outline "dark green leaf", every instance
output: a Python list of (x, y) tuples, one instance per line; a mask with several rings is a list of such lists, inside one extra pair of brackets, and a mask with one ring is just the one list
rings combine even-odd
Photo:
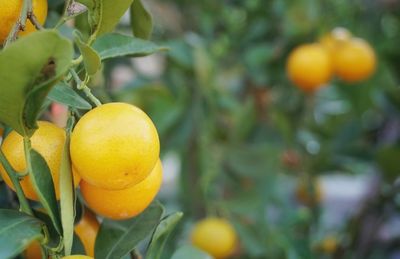
[(13, 210), (0, 209), (0, 258), (11, 258), (16, 255), (23, 251), (32, 241), (39, 239), (43, 237), (42, 232), (42, 223), (37, 219), (26, 214)]
[(160, 222), (155, 231), (152, 237), (151, 242), (147, 251), (146, 258), (151, 259), (156, 259), (161, 258), (162, 252), (163, 252), (163, 248), (170, 234), (174, 229), (177, 224), (180, 220), (182, 218), (183, 214), (182, 212), (177, 212), (175, 213), (170, 215), (165, 218)]
[(72, 245), (71, 254), (85, 254), (86, 252), (82, 242), (78, 236), (74, 233), (73, 243)]
[(205, 252), (193, 246), (189, 245), (187, 245), (180, 247), (173, 255), (171, 258), (172, 259), (189, 259), (187, 258), (194, 259), (210, 259), (214, 258)]
[(163, 213), (163, 208), (160, 203), (154, 202), (142, 213), (138, 216), (132, 219), (121, 221), (116, 221), (105, 219), (102, 223), (96, 240), (95, 249), (95, 259), (114, 259), (121, 258), (133, 250), (139, 243), (141, 241), (149, 235), (158, 224)]
[(62, 233), (61, 229), (61, 225), (59, 212), (52, 178), (49, 167), (44, 159), (38, 152), (33, 149), (32, 148), (30, 152), (32, 167), (32, 175), (30, 175), (30, 179), (35, 189), (35, 191), (43, 207), (44, 207), (52, 221), (56, 230), (60, 233)]
[(129, 36), (115, 33), (110, 33), (112, 34), (107, 34), (99, 38), (95, 41), (92, 48), (98, 52), (102, 60), (112, 58), (125, 56), (136, 57), (146, 56), (162, 50), (167, 50), (163, 47), (158, 46), (150, 41), (143, 40)]
[(46, 242), (46, 246), (51, 247), (57, 247), (60, 245), (61, 239), (60, 235), (54, 227), (54, 225), (49, 215), (42, 211), (38, 210), (34, 210), (34, 213), (35, 217), (42, 221), (46, 226), (49, 234), (48, 237), (49, 238), (47, 244)]
[(143, 5), (142, 0), (134, 0), (131, 6), (130, 13), (131, 26), (133, 33), (135, 37), (145, 39), (149, 39), (151, 35), (153, 28), (153, 22), (152, 18), (150, 14)]
[(74, 108), (79, 109), (88, 110), (92, 108), (92, 106), (69, 86), (63, 82), (59, 82), (61, 83), (56, 84), (50, 92), (48, 96), (49, 99), (56, 102), (64, 104)]
[(28, 136), (32, 135), (37, 126), (36, 121), (38, 114), (47, 95), (56, 81), (66, 72), (72, 59), (73, 50), (70, 42), (66, 39), (60, 36), (58, 32), (45, 30), (33, 33), (16, 41), (7, 48), (0, 52), (0, 120), (14, 129), (20, 134)]

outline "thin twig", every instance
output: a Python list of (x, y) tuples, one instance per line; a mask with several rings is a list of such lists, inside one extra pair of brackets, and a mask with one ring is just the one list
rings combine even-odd
[(6, 158), (2, 150), (0, 148), (0, 161), (4, 168), (7, 174), (11, 180), (15, 189), (20, 205), (20, 210), (30, 215), (33, 215), (33, 213), (26, 198), (24, 194), (18, 178), (18, 175)]
[(30, 0), (24, 0), (23, 3), (20, 14), (19, 18), (14, 25), (9, 34), (4, 44), (4, 47), (7, 47), (9, 44), (17, 39), (18, 32), (21, 30), (24, 31), (25, 29), (26, 22), (28, 17), (28, 12), (31, 12), (32, 8), (32, 1)]
[(38, 31), (39, 30), (43, 30), (44, 28), (37, 19), (38, 18), (34, 15), (33, 11), (29, 11), (28, 14), (28, 18)]
[(101, 102), (92, 94), (90, 89), (86, 84), (86, 83), (81, 80), (75, 70), (71, 69), (69, 69), (69, 71), (72, 76), (74, 80), (77, 84), (77, 88), (80, 90), (82, 90), (89, 99), (97, 106), (101, 106)]

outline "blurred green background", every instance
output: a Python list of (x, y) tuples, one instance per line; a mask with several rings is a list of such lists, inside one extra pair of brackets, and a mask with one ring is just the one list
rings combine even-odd
[[(168, 47), (169, 51), (139, 59), (122, 58), (106, 62), (102, 71), (91, 83), (96, 94), (104, 101), (124, 101), (140, 106), (150, 115), (159, 130), (164, 168), (164, 184), (159, 198), (171, 211), (182, 210), (185, 214), (184, 220), (167, 245), (171, 253), (178, 247), (189, 242), (189, 231), (194, 222), (206, 216), (220, 216), (229, 219), (234, 225), (241, 241), (234, 258), (400, 258), (400, 198), (396, 179), (399, 174), (400, 140), (400, 0), (268, 0), (226, 1), (153, 0), (144, 2), (152, 14), (155, 26), (152, 41)], [(367, 80), (356, 84), (347, 84), (335, 78), (325, 87), (314, 94), (305, 94), (289, 81), (285, 71), (286, 58), (292, 49), (300, 44), (314, 42), (338, 26), (347, 28), (356, 36), (366, 39), (376, 51), (378, 65), (375, 74)], [(63, 1), (49, 1), (51, 13), (48, 23), (62, 10)], [(120, 24), (119, 31), (128, 33), (129, 15)]]

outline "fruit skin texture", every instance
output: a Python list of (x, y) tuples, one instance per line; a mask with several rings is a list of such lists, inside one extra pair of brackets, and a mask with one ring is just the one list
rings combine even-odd
[(105, 217), (117, 220), (127, 219), (135, 216), (144, 211), (150, 204), (155, 197), (159, 190), (162, 182), (162, 165), (160, 161), (158, 161), (149, 176), (139, 183), (133, 186), (123, 190), (109, 190), (100, 188), (92, 185), (84, 181), (81, 182), (80, 189), (83, 197), (89, 207), (98, 214), (102, 215)]
[[(64, 130), (49, 122), (42, 121), (38, 121), (38, 128), (31, 138), (32, 148), (41, 154), (47, 163), (51, 172), (55, 189), (57, 199), (59, 199), (59, 177), (62, 154), (66, 138)], [(1, 148), (13, 168), (18, 172), (24, 172), (26, 169), (26, 163), (25, 159), (23, 137), (14, 131), (12, 131), (4, 140)], [(30, 180), (30, 176), (25, 176), (20, 182), (25, 195), (29, 199), (38, 201), (38, 197)], [(0, 171), (2, 176), (6, 183), (10, 188), (14, 189), (13, 185), (4, 168), (0, 164)], [(80, 179), (79, 175), (75, 174), (73, 175), (74, 181), (75, 188), (79, 183)]]
[(93, 257), (82, 255), (69, 255), (71, 256), (67, 256), (60, 258), (63, 259), (94, 259)]
[(42, 254), (39, 242), (38, 241), (34, 241), (28, 246), (24, 253), (26, 259), (42, 259)]
[(320, 44), (314, 43), (316, 44), (308, 44), (300, 45), (290, 53), (287, 62), (287, 73), (291, 81), (300, 88), (305, 91), (314, 91), (321, 87), (329, 81), (332, 75), (332, 61), (328, 50), (327, 50)]
[(374, 51), (370, 45), (364, 40), (359, 38), (354, 38), (342, 45), (337, 49), (333, 59), (334, 68), (336, 75), (345, 81), (350, 82), (354, 82), (361, 81), (368, 78), (374, 73), (376, 66), (376, 57)]
[(233, 254), (236, 248), (238, 242), (236, 233), (234, 229), (230, 223), (226, 220), (221, 218), (207, 218), (196, 223), (191, 233), (191, 240), (193, 245), (205, 251), (216, 258), (225, 258)]
[(85, 249), (86, 254), (90, 256), (94, 257), (94, 254), (95, 242), (100, 226), (100, 225), (96, 218), (94, 214), (87, 210), (85, 210), (85, 212), (81, 220), (75, 226), (75, 232), (78, 236), (79, 238), (82, 242)]
[[(0, 0), (0, 18), (1, 16), (0, 25), (0, 43), (3, 43), (7, 37), (15, 23), (19, 17), (23, 2), (22, 0)], [(47, 0), (33, 0), (32, 3), (33, 11), (38, 21), (43, 25), (46, 19), (47, 15), (47, 11), (48, 5)], [(18, 35), (26, 35), (36, 30), (33, 24), (28, 20), (27, 21), (25, 31), (20, 31)]]
[(132, 105), (124, 103), (109, 103), (98, 107), (85, 114), (78, 122), (72, 134), (70, 147), (73, 166), (85, 181), (95, 186), (106, 189), (115, 190), (125, 189), (138, 183), (147, 177), (158, 160), (159, 155), (160, 145), (157, 130), (149, 117), (140, 109)]

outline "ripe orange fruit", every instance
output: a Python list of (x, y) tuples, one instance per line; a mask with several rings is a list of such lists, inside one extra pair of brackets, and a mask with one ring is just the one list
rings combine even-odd
[(157, 131), (151, 119), (140, 109), (132, 105), (124, 103), (109, 103), (98, 107), (88, 112), (80, 119), (72, 133), (70, 149), (72, 162), (74, 168), (87, 183), (102, 188), (113, 190), (119, 190), (127, 188), (138, 183), (147, 177), (158, 160), (160, 147)]
[(67, 256), (60, 258), (63, 259), (94, 259), (93, 257), (82, 255), (69, 255), (71, 256)]
[(338, 27), (334, 29), (329, 33), (320, 38), (319, 42), (329, 51), (332, 57), (337, 49), (338, 48), (344, 43), (352, 39), (352, 33), (345, 28), (341, 27)]
[[(43, 121), (38, 121), (38, 128), (31, 138), (32, 148), (39, 152), (45, 160), (50, 169), (55, 189), (57, 199), (59, 199), (59, 178), (61, 158), (66, 138), (64, 130), (51, 123)], [(18, 172), (25, 172), (26, 168), (26, 163), (25, 159), (23, 137), (13, 130), (4, 140), (1, 148), (13, 168)], [(39, 200), (31, 182), (29, 176), (25, 176), (20, 182), (23, 190), (26, 197), (32, 200)], [(0, 164), (0, 171), (2, 176), (6, 183), (10, 188), (14, 189), (13, 185), (4, 168)], [(75, 188), (79, 183), (80, 179), (79, 175), (73, 174)]]
[(141, 182), (129, 188), (121, 190), (109, 190), (100, 188), (83, 181), (80, 183), (80, 189), (83, 197), (89, 207), (98, 214), (102, 215), (105, 217), (113, 219), (125, 219), (130, 218), (139, 214), (146, 209), (155, 197), (159, 190), (162, 182), (162, 166), (161, 161), (158, 161), (149, 176), (148, 176)]
[(359, 38), (354, 38), (349, 41), (342, 44), (340, 48), (337, 49), (333, 59), (334, 68), (336, 75), (345, 81), (349, 82), (353, 82), (360, 81), (366, 79), (374, 73), (376, 65), (376, 57), (374, 51), (370, 45), (364, 40)]
[(42, 259), (42, 253), (39, 242), (38, 241), (34, 241), (28, 246), (24, 253), (26, 259)]
[(205, 251), (216, 258), (225, 258), (232, 255), (235, 251), (238, 242), (237, 237), (235, 230), (232, 226), (227, 220), (220, 218), (214, 218), (210, 217), (202, 220), (196, 223), (193, 228), (191, 232), (191, 238), (192, 244), (200, 249)]
[(308, 186), (306, 182), (302, 180), (298, 183), (298, 184), (296, 188), (296, 196), (299, 202), (300, 202), (307, 205), (313, 205), (316, 203), (322, 202), (321, 201), (323, 197), (323, 191), (321, 182), (317, 180), (314, 180), (312, 186)]
[(96, 218), (94, 214), (87, 210), (85, 210), (84, 214), (81, 220), (75, 226), (75, 232), (78, 236), (79, 238), (82, 242), (85, 249), (86, 254), (90, 256), (94, 256), (95, 241), (99, 230), (100, 225)]
[(291, 52), (288, 58), (287, 63), (287, 73), (290, 79), (294, 84), (300, 88), (305, 91), (313, 91), (318, 89), (328, 82), (332, 75), (332, 64), (330, 55), (328, 51), (320, 44), (315, 43), (313, 44), (305, 44), (298, 47)]
[[(3, 43), (7, 37), (16, 22), (19, 18), (23, 2), (23, 0), (0, 0), (0, 18), (1, 16), (0, 25), (0, 43)], [(47, 11), (48, 5), (47, 0), (33, 0), (32, 5), (34, 14), (39, 22), (43, 25), (46, 19), (47, 15)], [(30, 33), (36, 30), (33, 24), (27, 19), (25, 31), (20, 31), (18, 35), (25, 35)]]

